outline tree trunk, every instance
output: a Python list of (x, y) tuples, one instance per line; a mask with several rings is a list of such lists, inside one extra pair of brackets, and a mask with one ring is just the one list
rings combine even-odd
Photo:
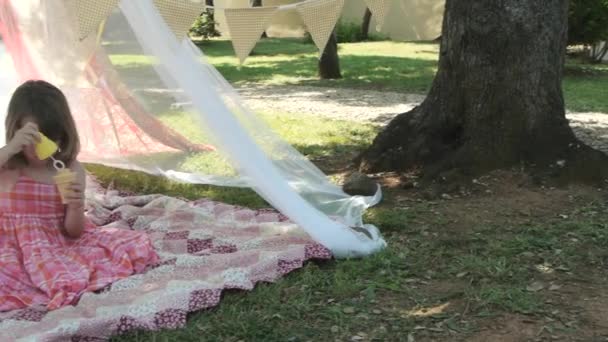
[(566, 119), (561, 84), (566, 49), (568, 0), (526, 1), (507, 0), (495, 1), (468, 1), (446, 0), (438, 71), (428, 95), (423, 103), (409, 112), (397, 116), (376, 138), (372, 146), (358, 158), (360, 169), (365, 172), (412, 170), (422, 168), (423, 176), (432, 179), (444, 172), (457, 170), (467, 175), (477, 175), (494, 169), (510, 167), (514, 165), (540, 168), (561, 180), (578, 179), (595, 181), (605, 178), (608, 170), (607, 156), (588, 147), (576, 139)]
[[(251, 0), (251, 6), (254, 7), (262, 7), (262, 0)], [(264, 30), (261, 37), (263, 38), (267, 38), (267, 35), (265, 31)]]
[(369, 37), (369, 32), (372, 14), (372, 13), (369, 8), (366, 8), (362, 23), (361, 30), (362, 40), (367, 40)]
[(318, 65), (319, 69), (319, 77), (322, 79), (338, 79), (342, 78), (340, 68), (338, 50), (337, 35), (335, 29), (334, 29), (322, 55)]

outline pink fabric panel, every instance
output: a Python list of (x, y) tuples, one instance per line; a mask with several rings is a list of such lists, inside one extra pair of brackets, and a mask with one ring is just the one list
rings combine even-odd
[(0, 34), (7, 49), (11, 56), (19, 77), (22, 82), (30, 79), (39, 79), (40, 75), (29, 54), (27, 49), (24, 44), (18, 22), (10, 0), (0, 0)]

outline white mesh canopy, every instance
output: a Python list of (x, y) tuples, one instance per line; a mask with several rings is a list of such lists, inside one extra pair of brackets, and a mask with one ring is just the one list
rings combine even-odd
[[(310, 236), (330, 249), (338, 257), (365, 256), (386, 246), (376, 227), (363, 224), (361, 217), (365, 209), (379, 201), (382, 194), (369, 197), (347, 195), (306, 158), (271, 130), (264, 121), (249, 110), (232, 87), (206, 59), (201, 51), (186, 37), (179, 39), (157, 7), (159, 0), (120, 1), (101, 25), (99, 30), (83, 37), (76, 6), (70, 0), (0, 0), (0, 93), (1, 113), (5, 115), (6, 102), (15, 86), (26, 79), (44, 79), (60, 87), (69, 99), (82, 142), (81, 161), (163, 175), (182, 182), (228, 186), (251, 187), (268, 202), (303, 228)], [(181, 0), (181, 9), (187, 1), (198, 2), (194, 0)], [(162, 13), (171, 13), (170, 9), (164, 8)]]

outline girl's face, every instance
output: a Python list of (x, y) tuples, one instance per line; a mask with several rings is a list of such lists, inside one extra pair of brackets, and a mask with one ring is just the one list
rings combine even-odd
[[(48, 164), (48, 160), (41, 160), (37, 157), (36, 152), (36, 146), (34, 144), (23, 147), (23, 153), (27, 162), (29, 166), (34, 167), (43, 167)], [(22, 120), (20, 128), (29, 123), (33, 123), (37, 125), (37, 123), (32, 117), (27, 117)]]

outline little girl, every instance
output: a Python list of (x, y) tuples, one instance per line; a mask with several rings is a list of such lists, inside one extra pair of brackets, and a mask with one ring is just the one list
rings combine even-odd
[[(96, 291), (120, 279), (141, 271), (148, 265), (157, 262), (157, 258), (147, 234), (124, 229), (97, 228), (85, 218), (85, 171), (76, 158), (79, 151), (79, 138), (66, 98), (59, 89), (44, 81), (29, 81), (17, 88), (10, 102), (6, 119), (6, 145), (0, 149), (0, 312), (42, 304), (51, 310), (75, 303), (85, 291)], [(58, 144), (59, 150), (53, 158), (63, 161), (69, 169), (77, 174), (77, 179), (72, 184), (64, 205), (53, 179), (56, 172), (49, 160), (39, 160), (35, 152), (35, 144), (40, 141), (40, 132)]]

